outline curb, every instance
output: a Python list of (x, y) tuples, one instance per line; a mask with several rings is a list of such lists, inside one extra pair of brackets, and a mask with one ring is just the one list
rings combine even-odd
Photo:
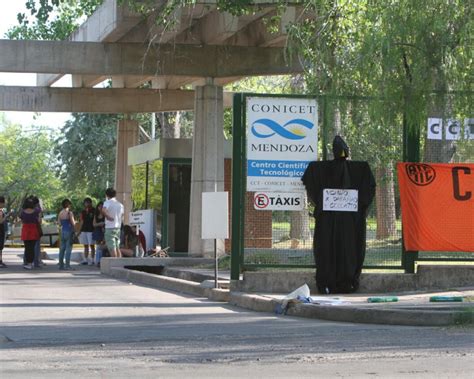
[[(444, 326), (460, 324), (474, 324), (474, 307), (467, 306), (455, 310), (451, 309), (432, 309), (416, 307), (359, 307), (343, 305), (339, 306), (310, 304), (292, 304), (286, 314), (292, 316), (343, 322), (377, 324), (413, 326)], [(231, 305), (259, 312), (274, 313), (275, 308), (280, 302), (275, 299), (260, 295), (240, 292), (232, 292), (225, 289), (205, 288), (198, 283), (178, 278), (163, 276), (122, 268), (111, 268), (110, 276), (130, 282), (192, 295), (207, 298), (214, 301), (227, 302)]]
[(469, 314), (460, 310), (453, 311), (433, 310), (428, 310), (395, 308), (391, 309), (385, 308), (376, 309), (372, 307), (368, 308), (345, 306), (333, 306), (309, 304), (296, 304), (288, 310), (287, 315), (311, 318), (316, 318), (325, 320), (345, 322), (411, 326), (442, 326), (453, 325), (463, 323), (473, 323), (474, 319), (471, 314), (470, 320), (464, 320), (463, 315)]
[(119, 279), (126, 280), (132, 283), (147, 285), (152, 287), (165, 289), (187, 294), (194, 295), (200, 297), (206, 297), (213, 301), (228, 302), (229, 298), (229, 291), (224, 289), (208, 288), (203, 287), (198, 283), (172, 277), (163, 276), (122, 268), (111, 268), (110, 272), (110, 276)]
[(232, 305), (260, 312), (268, 312), (273, 313), (276, 307), (279, 303), (277, 300), (262, 296), (254, 294), (250, 294), (239, 292), (231, 292), (229, 302)]

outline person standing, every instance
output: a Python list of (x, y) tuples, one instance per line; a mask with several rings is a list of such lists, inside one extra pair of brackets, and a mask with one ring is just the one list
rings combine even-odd
[(105, 244), (104, 238), (104, 234), (105, 216), (102, 214), (103, 202), (99, 202), (96, 207), (93, 224), (94, 227), (93, 238), (96, 244), (96, 259), (95, 263), (99, 266), (103, 254), (104, 242)]
[(41, 238), (43, 234), (41, 224), (42, 224), (43, 212), (42, 205), (40, 199), (36, 196), (31, 196), (31, 198), (35, 206), (39, 211), (39, 225), (38, 229), (40, 234), (40, 238), (36, 241), (35, 246), (34, 263), (34, 267), (36, 268), (40, 268), (42, 263), (43, 263), (41, 259)]
[[(93, 234), (94, 228), (93, 224), (94, 218), (94, 214), (95, 210), (92, 206), (92, 200), (88, 197), (83, 200), (84, 209), (81, 211), (80, 218), (80, 229), (79, 242), (84, 245), (84, 258), (81, 264), (84, 265), (93, 265), (95, 256), (95, 244), (93, 238)], [(90, 259), (89, 256), (89, 250), (90, 252)]]
[(61, 235), (59, 255), (59, 270), (72, 270), (70, 263), (72, 248), (74, 231), (75, 221), (73, 213), (70, 210), (71, 203), (69, 199), (64, 199), (62, 202), (62, 209), (58, 216), (58, 222), (61, 227)]
[(35, 205), (34, 200), (30, 197), (24, 201), (20, 218), (22, 222), (21, 239), (24, 243), (24, 268), (32, 271), (35, 252), (35, 244), (40, 238), (40, 210)]
[(116, 191), (112, 188), (108, 188), (105, 193), (107, 199), (104, 204), (102, 209), (102, 213), (105, 217), (105, 238), (106, 244), (110, 253), (111, 257), (121, 257), (120, 246), (120, 229), (124, 213), (124, 207), (116, 198)]
[(4, 268), (8, 267), (3, 263), (2, 257), (5, 240), (6, 236), (5, 229), (7, 222), (6, 213), (4, 209), (5, 204), (5, 200), (4, 196), (0, 196), (0, 268)]

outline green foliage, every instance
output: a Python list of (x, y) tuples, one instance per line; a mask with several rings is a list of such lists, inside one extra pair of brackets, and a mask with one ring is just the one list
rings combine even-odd
[(10, 28), (6, 35), (10, 39), (54, 40), (63, 40), (68, 38), (69, 36), (79, 25), (80, 20), (91, 15), (104, 0), (25, 0), (25, 6), (27, 11), (17, 15), (19, 25)]
[[(149, 163), (149, 184), (148, 191), (149, 195), (148, 202), (148, 209), (154, 209), (161, 210), (162, 204), (162, 160), (158, 160)], [(132, 194), (133, 208), (136, 210), (146, 208), (145, 194), (146, 180), (146, 164), (133, 166), (132, 177)]]
[(103, 198), (103, 193), (107, 186), (113, 185), (114, 181), (116, 138), (116, 128), (119, 115), (73, 113), (73, 120), (67, 121), (61, 131), (61, 136), (54, 141), (54, 152), (59, 163), (57, 168), (67, 191), (83, 194), (90, 194), (94, 197)]
[(9, 123), (4, 116), (0, 116), (0, 151), (2, 163), (0, 167), (0, 193), (5, 196), (9, 207), (14, 208), (20, 207), (25, 197), (32, 194), (42, 199), (46, 208), (51, 206), (54, 198), (58, 196), (61, 190), (61, 184), (55, 173), (54, 167), (56, 160), (52, 151), (53, 141), (51, 136), (42, 128), (38, 128), (32, 131), (24, 131), (20, 126)]
[(386, 101), (376, 102), (370, 112), (371, 120), (397, 116), (403, 112), (411, 125), (418, 125), (425, 119), (431, 93), (438, 90), (443, 97), (449, 89), (472, 91), (473, 58), (471, 36), (473, 26), (472, 7), (469, 2), (459, 1), (434, 0), (429, 2), (419, 2), (408, 0), (347, 0), (341, 1), (309, 0), (306, 7), (318, 17), (308, 18), (290, 27), (291, 44), (304, 58), (308, 86), (313, 92), (336, 95), (353, 94), (377, 97)]
[(99, 198), (95, 198), (95, 197), (86, 193), (79, 192), (75, 193), (71, 193), (65, 194), (56, 198), (52, 201), (51, 206), (47, 209), (53, 212), (59, 213), (62, 208), (62, 201), (67, 198), (71, 201), (71, 205), (70, 210), (74, 213), (76, 217), (79, 217), (80, 212), (84, 209), (83, 202), (86, 197), (90, 197), (94, 208), (99, 201), (105, 201), (105, 190), (102, 194)]

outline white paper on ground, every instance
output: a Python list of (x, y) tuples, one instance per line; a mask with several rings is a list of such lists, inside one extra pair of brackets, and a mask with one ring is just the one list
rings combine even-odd
[(339, 305), (350, 304), (350, 302), (342, 300), (338, 298), (315, 297), (309, 297), (311, 304), (328, 305)]

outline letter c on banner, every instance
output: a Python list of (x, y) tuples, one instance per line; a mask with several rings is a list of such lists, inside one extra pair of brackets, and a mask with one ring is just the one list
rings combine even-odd
[(438, 123), (434, 123), (432, 124), (431, 124), (430, 128), (432, 133), (435, 134), (439, 134), (440, 132), (440, 124)]
[(459, 172), (460, 171), (462, 171), (465, 175), (469, 175), (472, 173), (471, 172), (470, 168), (466, 167), (453, 167), (452, 170), (453, 184), (453, 188), (454, 198), (457, 200), (461, 201), (465, 201), (469, 200), (472, 196), (472, 192), (471, 191), (467, 191), (463, 194), (460, 193)]

